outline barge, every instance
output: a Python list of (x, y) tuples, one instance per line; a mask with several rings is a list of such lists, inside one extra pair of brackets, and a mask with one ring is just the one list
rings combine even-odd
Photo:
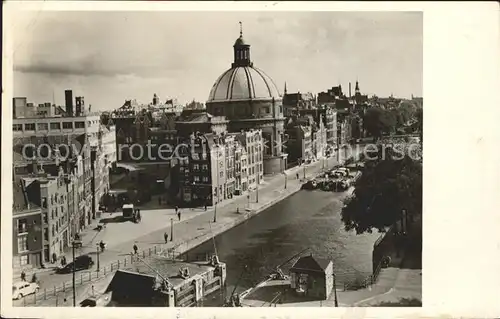
[(281, 271), (279, 267), (266, 279), (254, 287), (243, 292), (236, 297), (233, 303), (234, 306), (247, 307), (307, 306), (338, 306), (337, 292), (335, 275), (333, 272), (333, 261), (322, 259), (315, 257), (312, 254), (298, 259), (290, 269), (290, 276), (286, 275)]
[(135, 256), (138, 260), (128, 267), (117, 270), (108, 286), (101, 296), (97, 297), (93, 304), (97, 306), (116, 307), (191, 307), (202, 306), (204, 298), (213, 293), (222, 290), (225, 284), (226, 276), (226, 264), (220, 261), (215, 255), (207, 260), (189, 262), (160, 256), (151, 257), (146, 261)]

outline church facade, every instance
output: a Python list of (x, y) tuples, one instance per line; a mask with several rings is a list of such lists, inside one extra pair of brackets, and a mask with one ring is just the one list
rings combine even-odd
[(285, 140), (284, 118), (282, 98), (273, 80), (261, 70), (255, 67), (250, 57), (250, 45), (245, 42), (240, 28), (240, 36), (236, 41), (233, 47), (234, 53), (234, 61), (229, 69), (224, 72), (215, 82), (211, 90), (206, 104), (207, 112), (215, 116), (225, 116), (228, 121), (228, 132), (238, 132), (253, 129), (262, 130), (263, 148), (264, 174), (271, 175), (284, 172), (287, 165), (287, 155), (284, 150)]

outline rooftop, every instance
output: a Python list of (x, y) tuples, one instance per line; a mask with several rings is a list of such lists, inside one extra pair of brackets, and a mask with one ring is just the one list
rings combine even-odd
[(308, 255), (300, 258), (297, 261), (291, 268), (290, 271), (308, 271), (319, 272), (324, 273), (324, 271), (328, 266), (331, 262), (330, 260), (314, 257), (312, 255)]
[[(179, 268), (188, 268), (190, 276), (191, 277), (202, 274), (214, 268), (206, 261), (189, 263), (181, 261), (173, 261), (164, 257), (156, 257), (148, 260), (147, 263), (150, 267), (141, 262), (136, 263), (124, 269), (129, 272), (150, 276), (157, 277), (157, 272), (162, 276), (170, 281), (171, 284), (175, 287), (184, 283), (186, 279), (179, 276)], [(156, 272), (152, 270), (153, 268)]]
[(29, 200), (28, 195), (21, 179), (17, 183), (13, 181), (13, 214), (16, 215), (16, 214), (39, 210), (40, 208), (39, 206)]

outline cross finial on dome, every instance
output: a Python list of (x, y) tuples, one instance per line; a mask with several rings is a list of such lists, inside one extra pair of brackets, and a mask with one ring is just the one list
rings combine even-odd
[(243, 22), (239, 21), (240, 29), (240, 37), (242, 37), (242, 23)]

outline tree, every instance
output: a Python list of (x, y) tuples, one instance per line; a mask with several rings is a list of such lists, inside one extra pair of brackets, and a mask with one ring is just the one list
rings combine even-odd
[(396, 123), (396, 119), (393, 111), (389, 110), (385, 110), (380, 108), (376, 108), (372, 107), (372, 108), (367, 109), (363, 119), (364, 127), (368, 134), (372, 136), (376, 139), (380, 138), (384, 133), (388, 133), (392, 132), (395, 128)]
[(418, 108), (416, 111), (415, 115), (416, 121), (416, 126), (417, 130), (420, 134), (420, 139), (422, 142), (423, 124), (423, 110), (422, 108)]
[[(408, 156), (400, 159), (401, 155), (388, 149), (382, 150), (382, 146), (378, 151), (376, 159), (367, 161), (361, 177), (356, 183), (356, 188), (352, 196), (345, 200), (341, 215), (346, 231), (354, 230), (359, 234), (377, 229), (381, 231), (392, 225), (402, 217), (402, 211), (406, 210), (407, 217), (411, 220), (422, 214), (422, 165)], [(369, 154), (372, 159), (373, 154)]]

